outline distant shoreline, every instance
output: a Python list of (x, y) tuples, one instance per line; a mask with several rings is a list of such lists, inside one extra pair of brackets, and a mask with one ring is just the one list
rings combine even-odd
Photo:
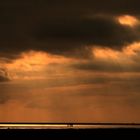
[(140, 128), (140, 124), (138, 123), (0, 123), (0, 129), (25, 129), (23, 128), (28, 129), (33, 129), (31, 128), (36, 129), (102, 129), (100, 128), (107, 129), (114, 128), (118, 129), (125, 128)]

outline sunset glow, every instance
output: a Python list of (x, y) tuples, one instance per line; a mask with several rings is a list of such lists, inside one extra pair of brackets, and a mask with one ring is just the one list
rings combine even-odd
[[(9, 74), (12, 79), (30, 79), (40, 77), (40, 78), (45, 76), (45, 73), (52, 67), (48, 65), (56, 65), (66, 64), (70, 63), (74, 61), (74, 59), (68, 58), (63, 57), (49, 54), (45, 52), (29, 51), (30, 52), (26, 52), (22, 53), (18, 59), (11, 61), (13, 62), (3, 64), (3, 68), (4, 66), (8, 71)], [(28, 74), (30, 71), (31, 75)], [(39, 74), (37, 77), (37, 73)], [(26, 76), (27, 75), (29, 76)]]
[(119, 23), (123, 25), (127, 25), (132, 27), (138, 24), (139, 22), (140, 21), (136, 18), (132, 16), (128, 15), (124, 15), (119, 17), (118, 18)]
[(140, 123), (140, 13), (140, 0), (107, 0), (109, 1), (91, 0), (87, 1), (81, 0), (51, 0), (38, 1), (24, 0), (6, 0), (1, 3), (0, 34), (0, 122), (42, 122), (49, 123), (57, 122), (68, 123), (72, 122), (79, 123), (85, 122), (91, 123), (95, 122), (102, 123)]
[(52, 64), (55, 63), (60, 64), (58, 63), (62, 64), (60, 63), (65, 63), (69, 60), (63, 57), (55, 56), (54, 56), (44, 52), (40, 52), (30, 51), (31, 52), (22, 53), (20, 58), (7, 65), (7, 66), (10, 70), (15, 69), (26, 71), (37, 71), (43, 69), (44, 67), (45, 66), (52, 63)]
[(93, 48), (93, 54), (95, 57), (95, 58), (99, 59), (108, 60), (112, 59), (116, 59), (116, 60), (120, 58), (121, 53), (118, 51), (113, 50), (108, 48)]

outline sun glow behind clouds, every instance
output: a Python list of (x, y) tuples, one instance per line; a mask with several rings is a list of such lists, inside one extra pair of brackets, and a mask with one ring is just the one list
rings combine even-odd
[(59, 56), (50, 54), (46, 52), (40, 51), (33, 51), (23, 52), (20, 56), (20, 57), (16, 59), (9, 63), (7, 62), (3, 63), (2, 62), (0, 66), (5, 69), (8, 74), (8, 78), (9, 76), (11, 80), (29, 80), (40, 79), (44, 79), (52, 77), (60, 76), (62, 77), (71, 76), (75, 77), (75, 72), (78, 72), (78, 75), (80, 75), (80, 70), (75, 69), (75, 67), (71, 67), (75, 64), (91, 63), (93, 64), (101, 66), (99, 67), (104, 67), (104, 64), (111, 67), (115, 67), (113, 66), (120, 67), (126, 69), (132, 69), (135, 67), (139, 67), (139, 63), (135, 60), (140, 60), (140, 42), (137, 42), (126, 46), (121, 50), (115, 50), (107, 47), (97, 46), (92, 46), (92, 55), (88, 58), (83, 60), (74, 58), (68, 58), (64, 56)]
[[(51, 63), (54, 69), (54, 72), (56, 71), (55, 68), (55, 66), (57, 66), (61, 64), (64, 64), (62, 65), (72, 62), (70, 61), (74, 61), (72, 59), (63, 57), (61, 56), (52, 55), (45, 52), (37, 51), (28, 51), (30, 52), (26, 52), (22, 53), (18, 59), (12, 61), (14, 62), (10, 63), (6, 63), (4, 66), (8, 71), (11, 75), (12, 79), (26, 79), (39, 78), (43, 78), (49, 70), (50, 68), (52, 71)], [(56, 73), (52, 73), (54, 74)], [(58, 70), (59, 72), (59, 69)]]
[(110, 62), (114, 61), (114, 62), (124, 65), (126, 64), (131, 66), (131, 65), (135, 64), (135, 60), (134, 62), (133, 58), (138, 57), (139, 57), (138, 53), (140, 52), (140, 43), (138, 42), (136, 43), (134, 43), (123, 48), (122, 51), (115, 50), (105, 47), (106, 48), (100, 47), (93, 47), (93, 55), (94, 59), (101, 61)]
[(45, 67), (43, 66), (45, 66), (52, 63), (64, 63), (68, 60), (64, 58), (59, 56), (54, 56), (44, 52), (40, 52), (30, 51), (31, 52), (26, 52), (22, 53), (20, 58), (14, 61), (12, 62), (14, 63), (8, 64), (8, 68), (11, 69), (16, 69), (20, 70), (18, 69), (25, 71), (37, 71), (43, 68)]
[(124, 15), (119, 17), (118, 16), (118, 20), (120, 24), (130, 26), (132, 27), (138, 24), (139, 23), (138, 19), (132, 16), (128, 15)]

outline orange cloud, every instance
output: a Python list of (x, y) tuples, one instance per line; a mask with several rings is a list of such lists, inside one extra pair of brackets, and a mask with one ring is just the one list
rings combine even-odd
[(135, 42), (137, 43), (134, 43), (124, 48), (123, 51), (126, 55), (131, 56), (136, 56), (138, 51), (139, 53), (140, 51), (140, 42)]
[(96, 47), (98, 48), (93, 48), (93, 53), (95, 58), (100, 59), (105, 59), (103, 60), (108, 59), (106, 60), (111, 59), (119, 59), (120, 55), (120, 52), (118, 51), (113, 50), (109, 48), (100, 48)]
[[(72, 68), (72, 67), (67, 68), (67, 66), (71, 66), (71, 64), (75, 64), (75, 63), (79, 64), (83, 62), (88, 63), (88, 62), (93, 63), (97, 63), (102, 65), (104, 63), (108, 64), (111, 66), (113, 64), (117, 64), (119, 68), (120, 67), (125, 68), (131, 68), (131, 67), (139, 65), (134, 59), (135, 58), (139, 58), (138, 52), (140, 51), (140, 42), (136, 42), (123, 48), (122, 51), (114, 50), (110, 48), (106, 47), (99, 47), (93, 46), (92, 51), (92, 57), (88, 59), (67, 58), (63, 56), (59, 56), (46, 53), (47, 52), (37, 51), (31, 51), (22, 53), (18, 59), (14, 60), (10, 63), (1, 63), (0, 65), (8, 71), (8, 76), (9, 74), (10, 79), (26, 79), (30, 80), (35, 79), (44, 79), (44, 78), (58, 75), (61, 76), (71, 76), (75, 77), (75, 75), (76, 69)], [(78, 75), (80, 75), (80, 70), (78, 70)]]
[(67, 58), (63, 56), (52, 55), (45, 52), (39, 51), (30, 51), (28, 52), (23, 52), (18, 59), (11, 61), (13, 62), (7, 63), (2, 63), (2, 67), (5, 67), (8, 71), (11, 76), (12, 79), (39, 79), (45, 77), (47, 72), (53, 74), (51, 73), (55, 74), (59, 72), (59, 73), (63, 73), (64, 71), (64, 69), (63, 65), (66, 65), (74, 61), (76, 61), (72, 58)]
[(25, 52), (21, 54), (20, 58), (13, 61), (13, 63), (7, 64), (7, 67), (12, 70), (12, 69), (16, 69), (26, 71), (33, 71), (42, 69), (45, 66), (52, 63), (59, 63), (57, 64), (64, 63), (65, 63), (69, 60), (65, 58), (60, 56), (51, 55), (47, 53), (43, 52), (29, 51), (31, 52)]
[(128, 15), (124, 15), (122, 16), (121, 16), (117, 18), (120, 24), (125, 25), (127, 25), (132, 27), (139, 23), (139, 20), (133, 16)]
[(111, 62), (113, 61), (123, 65), (127, 64), (128, 65), (134, 64), (136, 62), (134, 61), (133, 60), (134, 57), (139, 57), (138, 54), (139, 51), (140, 53), (140, 42), (135, 42), (137, 43), (134, 43), (123, 48), (122, 51), (119, 51), (115, 50), (105, 47), (104, 48), (100, 47), (93, 47), (93, 55), (94, 59), (103, 61), (107, 62)]

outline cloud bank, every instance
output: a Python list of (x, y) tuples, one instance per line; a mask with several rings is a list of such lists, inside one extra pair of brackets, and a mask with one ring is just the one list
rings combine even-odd
[(56, 0), (48, 1), (40, 0), (42, 1), (31, 1), (33, 0), (25, 1), (21, 0), (21, 1), (14, 0), (11, 4), (11, 0), (7, 0), (1, 3), (1, 7), (2, 11), (0, 14), (1, 17), (0, 22), (0, 56), (3, 57), (9, 58), (10, 60), (19, 57), (20, 53), (31, 50), (42, 51), (47, 51), (48, 53), (61, 55), (73, 57), (73, 56), (80, 57), (87, 57), (90, 51), (90, 47), (86, 47), (91, 45), (106, 46), (115, 49), (120, 50), (127, 45), (135, 42), (140, 41), (140, 24), (136, 25), (134, 28), (120, 24), (116, 17), (124, 15), (129, 15), (135, 17), (139, 22), (139, 17), (140, 11), (138, 6), (139, 2), (136, 0), (124, 0), (122, 1), (108, 0), (104, 2), (101, 0), (89, 0), (85, 1), (73, 0), (68, 0), (67, 2), (63, 0), (57, 1)]

